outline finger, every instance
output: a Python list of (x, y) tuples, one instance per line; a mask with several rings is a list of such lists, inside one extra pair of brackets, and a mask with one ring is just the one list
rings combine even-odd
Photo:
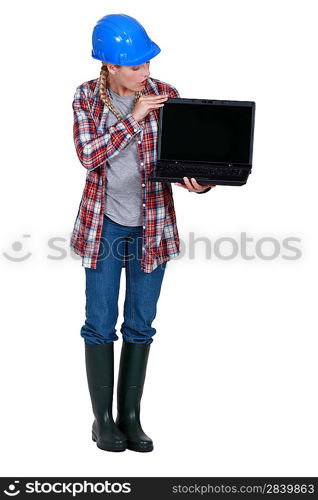
[(162, 99), (164, 100), (148, 101), (147, 104), (152, 105), (156, 105), (165, 104), (165, 103), (167, 99)]
[(197, 182), (195, 178), (191, 178), (191, 180), (193, 184), (196, 188), (202, 188), (200, 189), (204, 188), (206, 189), (208, 187), (216, 187), (216, 185), (201, 185)]
[(198, 183), (195, 178), (191, 178), (191, 181), (194, 187), (197, 188), (202, 188), (203, 186), (199, 184)]
[(166, 100), (170, 97), (169, 96), (161, 95), (157, 96), (141, 96), (139, 100), (147, 102), (156, 102)]
[(153, 108), (153, 109), (157, 108), (161, 106), (164, 106), (165, 102), (157, 103), (159, 102), (144, 102), (143, 104), (148, 108)]
[(191, 181), (195, 189), (198, 190), (202, 191), (202, 190), (207, 188), (209, 186), (205, 185), (201, 185), (197, 182), (195, 178), (191, 178)]
[(193, 187), (191, 183), (187, 177), (183, 177), (183, 179), (185, 182), (187, 189), (193, 191)]
[(164, 93), (160, 94), (149, 94), (147, 95), (143, 94), (142, 97), (149, 98), (156, 98), (160, 97), (169, 96), (169, 93)]
[(176, 185), (181, 187), (185, 189), (187, 189), (187, 188), (184, 184), (178, 183), (173, 183)]

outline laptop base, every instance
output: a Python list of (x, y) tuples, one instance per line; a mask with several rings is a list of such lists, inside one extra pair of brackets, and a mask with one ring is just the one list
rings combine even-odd
[(240, 165), (234, 166), (230, 165), (226, 166), (208, 165), (189, 164), (181, 166), (177, 162), (168, 164), (158, 162), (151, 172), (149, 173), (148, 180), (152, 181), (175, 182), (179, 182), (184, 184), (183, 177), (194, 178), (198, 183), (203, 185), (208, 184), (222, 185), (239, 186), (246, 184), (248, 178), (251, 172), (251, 166), (244, 166)]
[[(234, 180), (228, 180), (230, 179), (225, 180), (215, 179), (217, 180), (200, 179), (200, 177), (191, 175), (191, 177), (190, 177), (186, 175), (184, 176), (189, 178), (194, 177), (197, 182), (202, 185), (208, 184), (236, 186), (241, 186), (247, 183), (247, 179), (243, 180), (236, 181)], [(154, 182), (167, 182), (174, 183), (176, 182), (184, 184), (183, 178), (177, 177), (174, 178), (170, 177), (149, 176), (147, 180)]]

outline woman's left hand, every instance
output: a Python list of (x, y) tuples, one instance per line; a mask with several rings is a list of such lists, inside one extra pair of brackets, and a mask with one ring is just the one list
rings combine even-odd
[(187, 177), (183, 177), (185, 184), (179, 183), (173, 183), (176, 185), (185, 188), (183, 189), (188, 189), (188, 191), (197, 192), (201, 192), (206, 190), (208, 186), (209, 187), (214, 187), (217, 185), (211, 185), (205, 184), (207, 185), (202, 185), (198, 184), (195, 178), (191, 178), (192, 183), (192, 185), (190, 181)]

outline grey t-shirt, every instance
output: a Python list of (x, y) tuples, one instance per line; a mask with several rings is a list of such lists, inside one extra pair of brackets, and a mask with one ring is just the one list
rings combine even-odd
[[(105, 199), (105, 208), (104, 213), (112, 220), (122, 225), (133, 226), (137, 226), (142, 225), (142, 203), (141, 182), (139, 166), (139, 159), (137, 145), (137, 135), (132, 138), (130, 142), (122, 151), (112, 158), (108, 160), (108, 165), (106, 169), (106, 178), (107, 176)], [(120, 96), (109, 88), (114, 108), (124, 117), (133, 110), (134, 104), (135, 94), (127, 96)], [(116, 123), (118, 120), (109, 109), (107, 120), (107, 128)]]

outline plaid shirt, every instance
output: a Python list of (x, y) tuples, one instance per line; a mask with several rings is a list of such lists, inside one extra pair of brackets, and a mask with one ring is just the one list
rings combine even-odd
[[(138, 135), (138, 154), (140, 162), (140, 177), (142, 188), (142, 216), (143, 220), (141, 269), (147, 273), (152, 272), (158, 265), (175, 257), (181, 252), (171, 184), (163, 182), (152, 182), (147, 180), (147, 176), (156, 163), (157, 150), (158, 110), (153, 110), (140, 122), (136, 121), (130, 113), (112, 126), (107, 127), (107, 120), (109, 109), (99, 98), (99, 78), (82, 83), (76, 90), (73, 103), (74, 119), (74, 141), (78, 158), (87, 171), (85, 186), (71, 237), (70, 246), (73, 251), (82, 257), (82, 266), (96, 269), (101, 235), (104, 218), (105, 190), (107, 183), (107, 173), (108, 159), (117, 155)], [(177, 90), (168, 84), (153, 78), (148, 78), (141, 94), (148, 95), (153, 94), (158, 95), (166, 93), (172, 98), (180, 97)], [(111, 99), (110, 90), (106, 89), (107, 98)], [(124, 257), (122, 266), (126, 265)]]

